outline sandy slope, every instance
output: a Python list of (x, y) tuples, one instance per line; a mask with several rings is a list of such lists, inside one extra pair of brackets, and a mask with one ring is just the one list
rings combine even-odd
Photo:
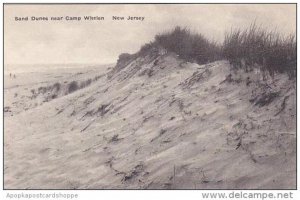
[[(44, 98), (43, 94), (24, 100), (24, 104), (13, 104), (15, 92), (22, 93), (24, 88), (11, 85), (5, 89), (5, 106), (10, 106), (10, 113), (5, 115), (5, 189), (37, 188), (57, 189), (82, 188), (105, 189), (109, 188), (174, 189), (179, 188), (202, 189), (212, 188), (269, 189), (296, 188), (296, 117), (295, 82), (290, 80), (284, 75), (277, 75), (273, 81), (269, 80), (268, 84), (260, 80), (259, 73), (231, 72), (227, 61), (220, 61), (201, 66), (183, 62), (170, 54), (154, 58), (150, 57), (137, 58), (124, 68), (109, 73), (109, 78), (102, 76), (90, 85), (70, 94), (60, 96), (24, 110), (24, 106)], [(74, 76), (64, 76), (57, 80), (50, 75), (46, 85), (50, 85), (58, 81), (74, 81)], [(83, 79), (94, 77), (96, 73), (83, 72)], [(27, 85), (30, 91), (32, 85)], [(34, 84), (37, 88), (40, 83)]]

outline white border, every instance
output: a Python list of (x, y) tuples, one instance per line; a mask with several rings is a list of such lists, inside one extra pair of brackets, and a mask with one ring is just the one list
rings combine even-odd
[[(57, 192), (73, 194), (80, 194), (78, 199), (89, 200), (109, 199), (136, 200), (134, 199), (141, 200), (170, 199), (174, 200), (191, 199), (195, 199), (199, 200), (202, 199), (201, 193), (208, 192), (230, 193), (234, 190), (172, 190), (152, 190), (148, 191), (144, 190), (87, 190), (83, 191), (69, 190), (61, 190), (57, 191), (51, 190), (36, 191), (32, 190), (28, 191), (22, 190), (24, 191), (2, 190), (3, 186), (3, 162), (2, 164), (3, 156), (3, 150), (1, 146), (0, 151), (0, 161), (1, 159), (0, 172), (1, 170), (0, 177), (1, 199), (6, 199), (6, 195), (9, 193), (50, 193)], [(43, 1), (39, 0), (35, 0), (27, 1), (23, 0), (5, 1), (1, 0), (1, 5), (2, 5), (0, 18), (1, 24), (1, 46), (2, 44), (1, 53), (1, 63), (3, 63), (3, 20), (3, 16), (2, 12), (3, 8), (3, 3), (299, 3), (299, 1), (292, 0), (292, 1), (267, 0), (263, 1), (235, 0), (230, 1), (222, 0), (214, 1), (216, 0), (206, 1), (192, 1), (190, 0), (185, 2), (181, 1), (171, 1), (167, 0), (161, 1), (162, 0), (144, 1), (133, 0), (131, 1), (118, 0), (102, 1), (91, 1), (69, 0), (59, 1), (49, 0)], [(281, 192), (294, 192), (294, 199), (300, 199), (300, 195), (299, 191), (291, 190), (278, 191), (276, 190), (244, 190), (242, 191), (236, 190), (233, 191), (237, 193), (240, 192), (270, 192), (274, 193)], [(0, 79), (1, 89), (0, 96), (1, 102), (0, 104), (3, 109), (3, 68), (1, 69)], [(1, 113), (0, 120), (0, 130), (3, 130), (3, 123), (2, 125), (3, 118)], [(1, 135), (0, 140), (2, 146), (3, 143), (3, 138)], [(297, 125), (299, 125), (299, 116), (297, 120)], [(297, 144), (299, 144), (299, 137), (297, 137)], [(297, 178), (298, 185), (300, 184), (298, 176)], [(299, 97), (297, 100), (297, 105), (299, 105)], [(299, 162), (297, 167), (299, 175)], [(296, 76), (299, 77), (299, 69)], [(299, 153), (297, 154), (298, 162), (299, 160)], [(297, 84), (297, 88), (300, 88), (298, 82)], [(297, 114), (299, 110), (299, 106), (297, 108)], [(299, 19), (297, 25), (299, 28)], [(299, 38), (299, 30), (297, 36)], [(299, 49), (298, 51), (298, 59), (299, 57)]]

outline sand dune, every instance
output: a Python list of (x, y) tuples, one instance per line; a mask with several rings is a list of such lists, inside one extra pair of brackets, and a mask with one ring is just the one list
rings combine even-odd
[[(227, 61), (219, 61), (204, 65), (199, 65), (182, 61), (175, 54), (168, 53), (164, 55), (150, 55), (137, 58), (121, 67), (108, 70), (81, 68), (80, 72), (35, 74), (25, 73), (13, 80), (5, 78), (5, 97), (4, 184), (5, 189), (157, 189), (296, 189), (296, 108), (295, 81), (282, 74), (275, 76), (274, 80), (262, 81), (259, 73), (239, 71), (232, 72)], [(69, 91), (72, 81), (77, 82), (78, 86), (74, 91)], [(54, 85), (59, 82), (59, 88)]]

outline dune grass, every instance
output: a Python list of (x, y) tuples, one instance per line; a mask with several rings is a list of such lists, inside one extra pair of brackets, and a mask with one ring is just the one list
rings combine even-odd
[(254, 23), (249, 28), (244, 30), (236, 29), (226, 34), (222, 49), (223, 57), (227, 59), (234, 67), (239, 68), (243, 68), (247, 71), (256, 68), (260, 69), (266, 76), (266, 71), (272, 78), (275, 73), (287, 73), (291, 79), (296, 76), (296, 63), (297, 59), (296, 50), (296, 41), (294, 35), (283, 36), (278, 33), (274, 31), (268, 31), (267, 29), (259, 27)]
[(113, 71), (119, 71), (128, 64), (139, 56), (143, 56), (157, 52), (157, 49), (164, 49), (168, 52), (173, 52), (180, 58), (189, 62), (194, 62), (198, 64), (206, 64), (217, 60), (224, 59), (229, 61), (233, 69), (244, 69), (246, 72), (251, 71), (256, 68), (262, 75), (264, 79), (268, 76), (273, 78), (276, 73), (286, 73), (291, 79), (296, 77), (297, 53), (296, 54), (297, 45), (294, 33), (287, 36), (283, 36), (279, 32), (270, 30), (257, 26), (254, 21), (248, 28), (243, 30), (239, 29), (235, 29), (226, 34), (223, 43), (219, 44), (213, 41), (208, 40), (205, 36), (197, 33), (192, 33), (188, 28), (182, 28), (178, 26), (168, 32), (161, 33), (156, 35), (153, 41), (143, 45), (137, 53), (133, 54), (124, 53), (120, 55), (116, 66)]
[(167, 50), (175, 53), (181, 58), (191, 62), (195, 62), (199, 64), (202, 64), (214, 61), (220, 58), (221, 53), (221, 49), (216, 42), (210, 41), (200, 34), (195, 33), (191, 33), (191, 31), (186, 28), (176, 27), (170, 32), (156, 35), (155, 38), (155, 42)]

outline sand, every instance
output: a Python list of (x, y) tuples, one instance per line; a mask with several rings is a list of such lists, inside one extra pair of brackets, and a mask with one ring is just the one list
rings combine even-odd
[[(227, 61), (219, 61), (204, 65), (184, 62), (171, 53), (158, 57), (156, 62), (147, 57), (138, 58), (121, 70), (112, 72), (103, 67), (83, 68), (74, 70), (25, 73), (19, 74), (14, 80), (5, 75), (4, 102), (5, 109), (4, 128), (4, 189), (10, 189), (296, 189), (296, 83), (283, 74), (276, 75), (273, 80), (262, 81), (260, 73), (239, 71), (232, 72)], [(82, 83), (90, 79), (93, 81), (72, 92), (68, 92), (68, 86), (72, 81)], [(54, 83), (60, 83), (60, 88), (55, 90)], [(46, 88), (44, 93), (37, 88)]]

